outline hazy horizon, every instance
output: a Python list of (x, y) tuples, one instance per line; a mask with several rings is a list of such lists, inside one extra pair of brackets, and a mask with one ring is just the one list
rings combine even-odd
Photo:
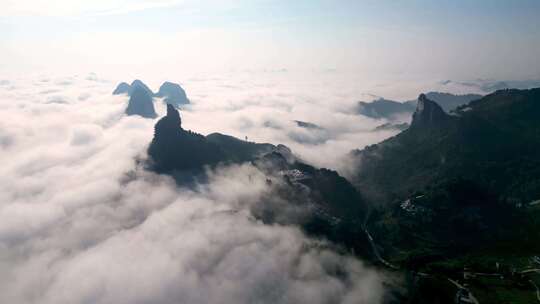
[(537, 34), (540, 23), (537, 14), (540, 4), (536, 1), (414, 1), (399, 3), (392, 1), (286, 1), (250, 1), (238, 0), (220, 1), (162, 0), (71, 1), (65, 0), (43, 1), (27, 1), (3, 0), (0, 15), (0, 71), (4, 74), (33, 71), (68, 74), (93, 72), (108, 78), (151, 77), (184, 78), (191, 75), (245, 71), (336, 72), (357, 75), (376, 81), (392, 78), (468, 79), (485, 78), (504, 80), (540, 79), (540, 62), (537, 55), (540, 51), (540, 39)]

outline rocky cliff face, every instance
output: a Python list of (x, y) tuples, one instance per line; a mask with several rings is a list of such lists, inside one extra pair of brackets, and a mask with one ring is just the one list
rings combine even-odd
[(485, 183), (486, 187), (501, 195), (526, 198), (540, 195), (539, 191), (533, 191), (540, 182), (536, 176), (540, 159), (540, 129), (538, 117), (540, 89), (531, 90), (506, 90), (493, 93), (456, 110), (456, 115), (446, 114), (438, 104), (421, 95), (413, 117), (411, 127), (401, 133), (378, 144), (353, 153), (361, 166), (355, 179), (357, 185), (367, 194), (374, 191), (375, 200), (380, 201), (402, 196), (411, 193), (440, 181), (455, 178), (465, 178)]
[(148, 152), (155, 170), (162, 172), (168, 172), (182, 170), (196, 170), (201, 169), (207, 165), (211, 166), (223, 161), (227, 160), (224, 151), (217, 145), (208, 141), (203, 135), (185, 130), (181, 126), (181, 120), (179, 112), (170, 103), (167, 107), (167, 114), (156, 123), (155, 128), (154, 137), (149, 147)]
[[(484, 96), (476, 94), (463, 94), (463, 95), (440, 92), (429, 92), (425, 94), (427, 98), (435, 102), (442, 107), (445, 112), (449, 113), (458, 107), (466, 104), (474, 100), (480, 99)], [(415, 103), (414, 101), (410, 101), (408, 102)]]
[(212, 166), (218, 163), (239, 162), (244, 162), (253, 160), (261, 155), (272, 151), (277, 148), (273, 145), (267, 144), (250, 142), (226, 135), (217, 133), (213, 133), (207, 136), (202, 135), (182, 128), (180, 115), (178, 110), (173, 105), (167, 104), (167, 114), (156, 123), (154, 137), (148, 151), (155, 169), (164, 172), (201, 169), (205, 166)]
[(444, 110), (435, 102), (427, 98), (425, 94), (421, 94), (418, 99), (417, 107), (415, 112), (413, 114), (411, 126), (413, 128), (426, 127), (435, 126), (443, 124), (450, 119), (450, 116), (444, 112)]
[[(413, 114), (418, 104), (418, 100), (411, 100), (403, 102), (380, 98), (369, 102), (359, 102), (357, 108), (358, 113), (370, 117), (378, 119), (382, 118), (389, 119), (403, 118), (403, 116)], [(457, 95), (449, 93), (435, 92), (428, 92), (423, 97), (435, 102), (446, 112), (449, 113), (459, 106), (464, 105), (474, 100), (480, 99), (482, 95), (473, 94)]]

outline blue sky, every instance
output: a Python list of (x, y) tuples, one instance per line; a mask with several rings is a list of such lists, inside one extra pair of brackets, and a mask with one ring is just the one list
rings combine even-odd
[(457, 77), (525, 78), (538, 76), (540, 45), (540, 1), (503, 1), (499, 0), (467, 1), (348, 1), (300, 0), (296, 1), (244, 0), (201, 1), (181, 0), (96, 0), (92, 1), (62, 0), (30, 0), (26, 1), (2, 0), (4, 9), (0, 14), (0, 37), (4, 42), (0, 48), (0, 69), (91, 69), (101, 72), (129, 67), (136, 69), (162, 69), (165, 65), (189, 70), (252, 69), (331, 69), (366, 72), (379, 74), (404, 73)]

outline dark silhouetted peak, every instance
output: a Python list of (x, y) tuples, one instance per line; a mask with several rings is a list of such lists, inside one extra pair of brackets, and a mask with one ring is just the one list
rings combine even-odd
[(148, 151), (152, 161), (154, 169), (158, 171), (193, 170), (198, 170), (208, 165), (212, 166), (221, 162), (240, 162), (251, 161), (261, 156), (274, 150), (276, 147), (270, 144), (249, 142), (232, 136), (216, 133), (205, 136), (188, 130), (184, 130), (181, 126), (181, 120), (179, 111), (169, 104), (167, 106), (167, 114), (156, 123), (154, 137)]
[(144, 88), (137, 86), (133, 87), (132, 85), (132, 90), (126, 111), (126, 115), (139, 115), (146, 118), (153, 118), (157, 117), (153, 104), (152, 97)]
[(140, 80), (136, 79), (131, 84), (131, 88), (130, 95), (132, 94), (136, 87), (142, 88), (143, 89), (147, 92), (149, 96), (153, 96), (154, 94), (150, 88)]
[(427, 98), (425, 94), (420, 94), (416, 110), (413, 115), (413, 119), (410, 127), (419, 127), (437, 125), (442, 123), (449, 119), (449, 115), (445, 113), (443, 109), (435, 102)]
[(155, 95), (158, 97), (164, 97), (164, 102), (174, 105), (176, 107), (183, 104), (188, 104), (190, 103), (183, 88), (178, 84), (170, 82), (164, 82), (160, 87), (158, 93)]
[(180, 116), (179, 111), (175, 109), (173, 105), (169, 104), (167, 104), (167, 111), (166, 118), (176, 125), (181, 127), (181, 120)]
[(470, 94), (458, 95), (449, 93), (441, 92), (426, 92), (426, 97), (431, 100), (434, 101), (443, 108), (443, 110), (449, 113), (453, 110), (462, 105), (467, 104), (472, 101), (479, 99), (483, 97), (482, 95), (474, 94)]
[(113, 95), (125, 94), (129, 94), (130, 90), (131, 90), (131, 86), (127, 83), (125, 82), (121, 82), (116, 88), (113, 92)]
[(181, 120), (180, 116), (179, 111), (172, 106), (168, 104), (167, 107), (167, 114), (158, 121), (155, 126), (155, 135), (154, 133), (155, 138), (166, 136), (176, 136), (182, 129), (181, 124)]
[(217, 145), (208, 141), (203, 135), (187, 130), (181, 129), (181, 121), (179, 113), (172, 105), (167, 105), (167, 115), (163, 117), (156, 123), (154, 137), (149, 147), (148, 152), (153, 164), (155, 170), (163, 172), (168, 172), (178, 170), (199, 170), (208, 165), (214, 165), (220, 162), (228, 160), (223, 150)]

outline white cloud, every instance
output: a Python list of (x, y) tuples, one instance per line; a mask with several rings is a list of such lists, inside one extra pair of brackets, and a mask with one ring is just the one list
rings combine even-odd
[[(262, 173), (250, 165), (226, 167), (212, 173), (208, 182), (193, 189), (178, 188), (170, 178), (147, 172), (137, 167), (135, 159), (143, 154), (152, 137), (154, 120), (123, 116), (127, 100), (126, 96), (111, 96), (112, 84), (81, 76), (62, 78), (41, 76), (35, 81), (23, 78), (10, 80), (13, 89), (0, 88), (0, 140), (0, 161), (4, 164), (0, 168), (0, 302), (11, 303), (295, 303), (379, 303), (383, 294), (382, 275), (356, 259), (338, 254), (323, 242), (309, 239), (295, 227), (263, 224), (252, 217), (248, 208), (271, 190)], [(195, 108), (189, 113), (183, 112), (190, 123), (203, 125), (209, 121), (202, 119), (206, 114), (232, 129), (227, 110), (220, 109), (218, 101), (214, 106)], [(250, 114), (257, 123), (260, 109), (268, 109), (264, 97), (237, 117)], [(62, 95), (65, 103), (49, 103), (49, 97)], [(85, 101), (78, 98), (82, 94), (90, 95)], [(286, 106), (276, 114), (287, 113)], [(158, 111), (163, 112), (163, 106), (159, 104)], [(289, 121), (287, 115), (280, 122)], [(202, 118), (197, 123), (191, 119)], [(208, 128), (218, 128), (215, 123)]]

